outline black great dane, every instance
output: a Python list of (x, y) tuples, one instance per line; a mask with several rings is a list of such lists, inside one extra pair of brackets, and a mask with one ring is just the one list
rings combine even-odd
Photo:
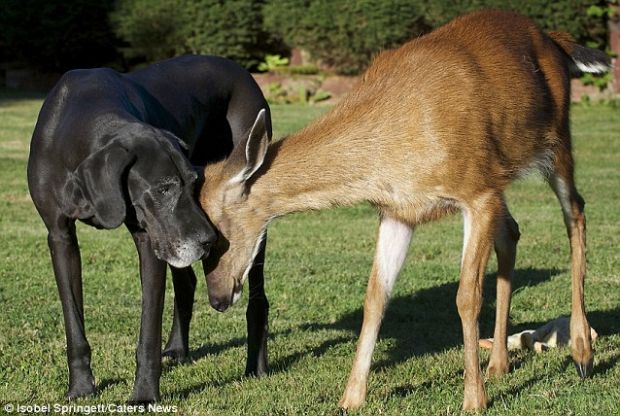
[[(58, 82), (44, 102), (33, 134), (28, 165), (28, 184), (33, 201), (48, 230), (48, 243), (64, 316), (69, 374), (69, 399), (92, 394), (96, 391), (90, 363), (91, 351), (85, 335), (80, 254), (75, 225), (76, 220), (104, 229), (113, 229), (124, 223), (133, 237), (139, 255), (142, 292), (141, 326), (136, 355), (137, 368), (131, 403), (158, 401), (161, 370), (161, 327), (167, 262), (171, 267), (175, 294), (173, 327), (163, 354), (182, 361), (188, 355), (188, 337), (196, 280), (191, 263), (205, 256), (216, 234), (196, 201), (197, 167), (226, 157), (236, 145), (245, 140), (260, 109), (269, 108), (258, 86), (247, 71), (230, 60), (211, 56), (184, 56), (154, 64), (144, 69), (125, 74), (104, 68), (68, 71)], [(248, 357), (246, 373), (259, 375), (267, 371), (266, 346), (268, 304), (263, 287), (264, 244), (250, 274), (250, 302), (248, 306)]]

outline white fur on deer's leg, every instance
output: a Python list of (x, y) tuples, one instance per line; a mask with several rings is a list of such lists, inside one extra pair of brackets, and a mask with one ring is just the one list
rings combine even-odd
[(376, 252), (367, 290), (364, 308), (364, 317), (356, 354), (350, 376), (343, 396), (339, 403), (340, 408), (353, 409), (360, 407), (364, 402), (366, 394), (367, 380), (372, 356), (386, 304), (394, 284), (407, 254), (413, 230), (411, 226), (389, 217), (384, 217), (381, 221), (378, 236)]

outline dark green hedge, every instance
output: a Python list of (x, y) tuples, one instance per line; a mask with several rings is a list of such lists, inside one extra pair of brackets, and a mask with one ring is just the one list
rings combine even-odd
[(62, 71), (73, 68), (109, 65), (117, 62), (116, 40), (108, 24), (108, 15), (115, 0), (0, 0), (0, 44), (2, 59), (19, 62), (44, 71)]
[(280, 0), (269, 2), (265, 7), (264, 12), (266, 29), (282, 38), (287, 44), (305, 49), (315, 58), (343, 73), (356, 73), (362, 70), (375, 53), (380, 49), (393, 47), (429, 29), (424, 20), (421, 2), (409, 0), (387, 0), (379, 2), (370, 0), (349, 1), (345, 0)]
[(182, 54), (186, 52), (187, 25), (189, 16), (187, 5), (181, 0), (117, 0), (115, 8), (110, 15), (110, 20), (117, 36), (127, 43), (120, 48), (124, 56), (132, 60), (145, 60), (150, 62)]
[(37, 69), (57, 71), (71, 68), (107, 65), (122, 66), (121, 53), (132, 65), (189, 53), (217, 54), (229, 57), (249, 68), (254, 68), (268, 54), (286, 54), (289, 47), (299, 47), (308, 50), (313, 58), (331, 66), (340, 73), (357, 73), (363, 70), (374, 54), (383, 49), (392, 47), (442, 24), (460, 14), (480, 8), (510, 9), (532, 17), (545, 29), (569, 31), (582, 43), (605, 47), (607, 34), (606, 16), (587, 12), (592, 5), (605, 6), (606, 1), (596, 0), (382, 0), (115, 0), (0, 0), (0, 60), (18, 60)]
[(581, 43), (587, 43), (592, 42), (602, 46), (606, 44), (607, 24), (605, 17), (588, 16), (588, 9), (594, 5), (605, 6), (608, 2), (604, 0), (563, 0), (555, 1), (533, 0), (462, 0), (459, 1), (437, 0), (429, 2), (425, 10), (425, 18), (434, 27), (438, 26), (461, 14), (471, 11), (488, 8), (493, 9), (511, 10), (533, 18), (543, 29), (550, 31), (565, 31), (570, 33)]
[(587, 9), (593, 5), (605, 5), (606, 1), (588, 0), (567, 0), (559, 1), (537, 0), (437, 0), (430, 1), (410, 0), (386, 0), (381, 2), (364, 0), (354, 2), (343, 0), (272, 0), (264, 8), (265, 28), (278, 36), (288, 45), (301, 47), (309, 51), (313, 57), (333, 67), (340, 73), (357, 73), (366, 66), (373, 55), (382, 49), (389, 48), (432, 28), (437, 27), (459, 15), (474, 10), (488, 8), (513, 10), (531, 17), (547, 30), (568, 31), (580, 42), (603, 46), (606, 42), (606, 17), (588, 16)]
[(147, 61), (152, 61), (186, 53), (212, 54), (226, 56), (249, 68), (256, 66), (267, 53), (283, 53), (282, 49), (263, 28), (262, 9), (264, 1), (248, 0), (118, 0), (116, 8), (111, 17), (116, 34), (128, 44), (121, 50), (129, 58), (141, 58)]

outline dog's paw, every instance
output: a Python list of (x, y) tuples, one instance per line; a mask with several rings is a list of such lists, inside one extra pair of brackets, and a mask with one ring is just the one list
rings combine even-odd
[(127, 404), (132, 405), (147, 405), (159, 401), (159, 393), (156, 394), (152, 393), (138, 393), (134, 392), (133, 396), (128, 400)]
[(189, 360), (188, 353), (186, 350), (178, 348), (170, 348), (162, 351), (162, 359), (165, 364), (173, 365), (182, 364)]
[(72, 383), (69, 389), (67, 396), (68, 400), (74, 400), (83, 397), (95, 395), (97, 391), (95, 385), (94, 380), (90, 380), (78, 383)]

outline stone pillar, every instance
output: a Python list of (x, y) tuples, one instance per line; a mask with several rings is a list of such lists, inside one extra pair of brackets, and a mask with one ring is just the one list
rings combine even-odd
[(609, 47), (616, 56), (612, 60), (613, 69), (612, 90), (616, 93), (620, 93), (620, 6), (616, 5), (613, 5), (616, 11), (609, 19)]

